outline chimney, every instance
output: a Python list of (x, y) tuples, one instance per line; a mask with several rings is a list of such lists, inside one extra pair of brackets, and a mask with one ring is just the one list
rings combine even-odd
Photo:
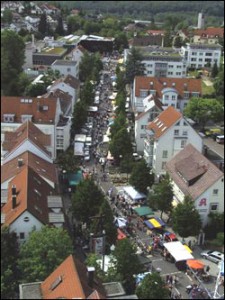
[(88, 284), (92, 289), (94, 281), (94, 276), (95, 268), (93, 267), (87, 267), (88, 275), (87, 273), (88, 277)]
[(13, 210), (16, 206), (16, 196), (14, 193), (12, 196), (12, 208)]
[(18, 161), (18, 166), (17, 164), (18, 168), (22, 167), (23, 163), (23, 159), (19, 158)]
[(12, 185), (12, 195), (16, 195), (16, 186), (14, 185)]

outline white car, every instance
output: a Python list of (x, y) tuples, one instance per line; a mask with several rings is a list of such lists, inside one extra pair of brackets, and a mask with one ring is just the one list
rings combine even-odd
[(88, 156), (84, 156), (84, 161), (90, 161), (90, 155), (86, 155)]
[(213, 262), (217, 263), (217, 264), (224, 260), (224, 254), (220, 252), (211, 250), (207, 250), (203, 252), (202, 251), (201, 256), (204, 258)]

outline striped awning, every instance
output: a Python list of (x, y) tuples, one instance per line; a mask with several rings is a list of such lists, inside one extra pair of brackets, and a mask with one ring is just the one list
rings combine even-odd
[(150, 219), (146, 221), (143, 222), (151, 229), (158, 228), (159, 228), (166, 225), (160, 218), (156, 217)]

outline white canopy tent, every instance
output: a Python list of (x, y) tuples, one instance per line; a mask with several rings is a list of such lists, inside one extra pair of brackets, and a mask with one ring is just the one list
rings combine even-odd
[(80, 142), (75, 142), (74, 145), (74, 155), (77, 156), (83, 156), (84, 154), (84, 143)]
[(142, 193), (140, 193), (137, 191), (131, 186), (125, 186), (127, 187), (123, 187), (123, 189), (128, 196), (134, 201), (138, 201), (138, 200), (146, 198), (146, 195)]
[(195, 259), (194, 258), (188, 251), (183, 244), (179, 241), (174, 241), (176, 242), (170, 242), (162, 244), (164, 245), (164, 246), (175, 260), (176, 262), (183, 261), (191, 259)]

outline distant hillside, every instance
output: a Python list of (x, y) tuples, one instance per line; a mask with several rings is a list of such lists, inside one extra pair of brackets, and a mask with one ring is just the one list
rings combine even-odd
[(198, 14), (196, 13), (202, 10), (206, 15), (211, 16), (224, 17), (224, 1), (50, 1), (48, 2), (60, 3), (61, 6), (66, 6), (69, 8), (73, 8), (82, 9), (86, 11), (91, 11), (103, 13), (117, 14), (121, 15), (128, 14), (132, 16), (145, 16), (149, 15), (152, 16), (156, 15), (160, 13), (169, 13), (174, 12), (178, 13), (180, 12), (193, 13)]

